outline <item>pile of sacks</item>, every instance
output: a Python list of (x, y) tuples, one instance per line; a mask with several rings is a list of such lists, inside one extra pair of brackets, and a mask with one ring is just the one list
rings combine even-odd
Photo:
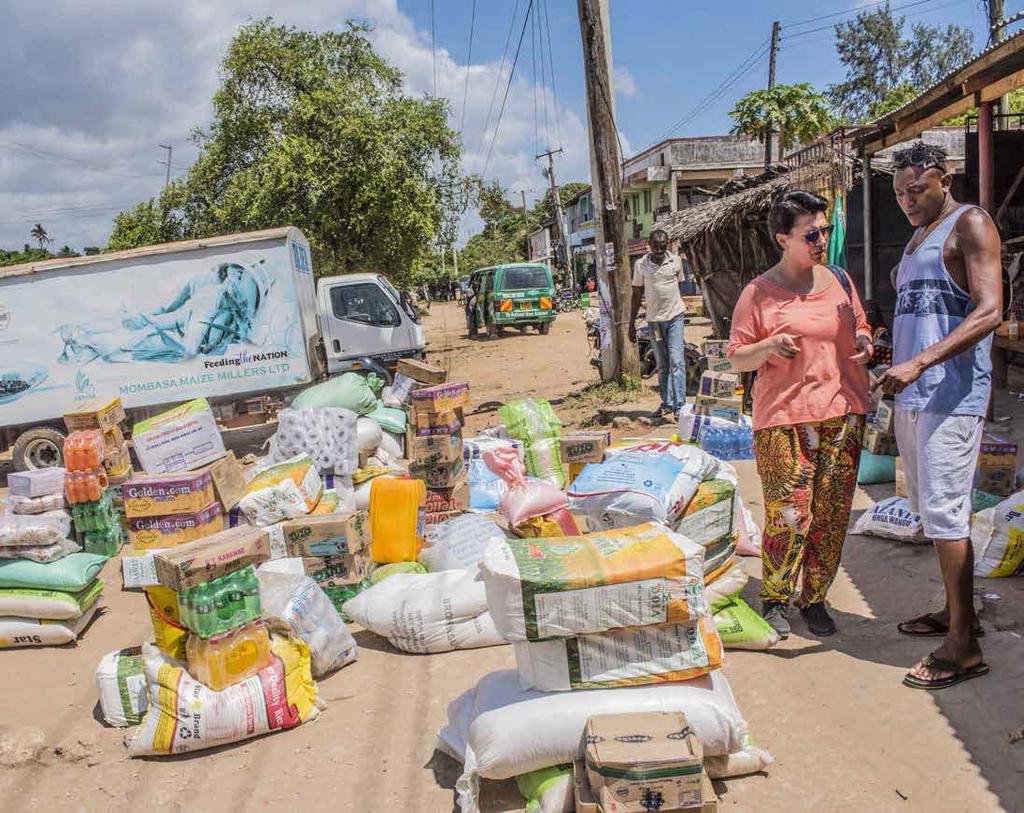
[(72, 534), (72, 517), (65, 509), (64, 487), (65, 469), (51, 468), (26, 472), (11, 473), (8, 478), (9, 492), (4, 514), (0, 514), (0, 648), (59, 645), (74, 642), (98, 611), (104, 584), (98, 576), (107, 556), (84, 552)]
[(234, 529), (155, 554), (157, 584), (145, 587), (155, 642), (105, 655), (97, 668), (96, 681), (104, 720), (113, 726), (140, 726), (125, 738), (129, 756), (180, 754), (209, 748), (295, 726), (317, 717), (321, 708), (315, 679), (357, 659), (356, 644), (330, 599), (313, 580), (304, 575), (263, 570), (274, 546), (283, 545), (290, 552), (285, 534)]

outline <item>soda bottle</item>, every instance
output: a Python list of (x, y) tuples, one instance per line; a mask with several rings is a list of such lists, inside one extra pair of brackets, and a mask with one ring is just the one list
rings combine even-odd
[(208, 630), (215, 627), (214, 608), (214, 598), (210, 583), (202, 583), (192, 592), (190, 614), (188, 628), (200, 635), (209, 634)]
[(247, 616), (254, 618), (259, 616), (262, 610), (259, 589), (259, 581), (254, 569), (252, 567), (248, 567), (243, 570), (244, 576), (245, 611)]

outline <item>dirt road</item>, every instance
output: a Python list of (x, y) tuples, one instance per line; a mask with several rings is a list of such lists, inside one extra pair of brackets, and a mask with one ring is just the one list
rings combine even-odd
[[(319, 683), (326, 710), (318, 721), (295, 730), (191, 756), (128, 761), (121, 743), (124, 731), (104, 727), (97, 719), (93, 673), (102, 653), (145, 640), (150, 630), (142, 594), (121, 591), (117, 561), (107, 567), (106, 609), (76, 647), (0, 652), (0, 796), (5, 810), (79, 811), (172, 810), (451, 811), (458, 764), (434, 752), (434, 732), (444, 722), (446, 704), (490, 670), (514, 665), (509, 647), (426, 656), (400, 655), (371, 633), (358, 631), (359, 661)], [(1023, 580), (993, 580), (981, 589), (1000, 595), (999, 631), (986, 619), (985, 653), (993, 674), (933, 696), (903, 688), (899, 681), (907, 666), (929, 650), (928, 643), (898, 636), (894, 621), (938, 605), (941, 589), (932, 550), (851, 536), (832, 597), (841, 632), (825, 643), (805, 636), (797, 619), (795, 636), (771, 653), (729, 652), (725, 669), (756, 740), (777, 758), (770, 774), (717, 783), (724, 811), (972, 811), (1024, 809), (1024, 742), (1010, 743), (1024, 725)], [(432, 353), (471, 381), (477, 410), (470, 426), (492, 423), (497, 402), (532, 393), (557, 400), (592, 381), (580, 317), (560, 317), (549, 338), (533, 333), (490, 342), (466, 342), (456, 308), (436, 306), (428, 322)], [(484, 811), (518, 810), (522, 803), (511, 783), (484, 783)], [(741, 464), (741, 494), (759, 516), (759, 484), (750, 464)], [(573, 421), (584, 420), (595, 404), (571, 398), (555, 408)], [(747, 560), (752, 576), (747, 598), (756, 598), (758, 561)], [(862, 510), (871, 500), (861, 491), (854, 507)], [(655, 404), (646, 394), (640, 406)]]

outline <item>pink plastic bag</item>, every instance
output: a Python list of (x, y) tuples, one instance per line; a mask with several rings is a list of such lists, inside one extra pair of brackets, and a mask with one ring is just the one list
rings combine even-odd
[(516, 450), (506, 447), (484, 452), (483, 461), (492, 472), (506, 482), (508, 489), (499, 502), (498, 510), (511, 526), (515, 527), (534, 517), (546, 515), (569, 507), (565, 494), (549, 483), (535, 480), (527, 481), (523, 464)]

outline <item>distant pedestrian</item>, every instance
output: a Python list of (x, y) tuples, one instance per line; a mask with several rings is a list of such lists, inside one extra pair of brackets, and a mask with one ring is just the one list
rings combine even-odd
[(869, 405), (866, 365), (873, 354), (870, 331), (860, 300), (845, 270), (822, 265), (831, 228), (826, 217), (828, 201), (807, 191), (785, 192), (772, 206), (767, 223), (782, 251), (782, 260), (745, 286), (734, 309), (728, 355), (734, 368), (740, 372), (757, 371), (753, 392), (754, 455), (764, 490), (765, 518), (762, 554), (762, 615), (784, 639), (791, 632), (787, 609), (801, 576), (801, 589), (796, 602), (812, 635), (831, 636), (837, 629), (827, 610), (826, 597), (839, 567), (856, 482), (865, 418)]
[(898, 625), (899, 632), (916, 637), (944, 637), (942, 644), (908, 673), (903, 684), (918, 689), (940, 689), (989, 672), (977, 639), (982, 633), (973, 608), (973, 550), (970, 538), (971, 492), (991, 389), (991, 333), (1000, 324), (1002, 310), (1001, 243), (991, 216), (977, 206), (960, 204), (953, 198), (944, 149), (918, 142), (892, 156), (896, 172), (893, 183), (897, 201), (916, 231), (902, 256), (894, 282), (897, 294), (894, 318), (893, 365), (875, 385), (883, 393), (895, 396), (895, 431), (904, 469), (909, 510), (920, 514), (925, 535), (933, 541), (945, 585), (946, 604), (939, 613), (927, 613)]
[(677, 416), (686, 399), (686, 368), (684, 344), (685, 308), (680, 292), (679, 284), (683, 277), (683, 269), (679, 256), (668, 251), (669, 236), (663, 229), (654, 229), (649, 238), (649, 252), (635, 262), (632, 279), (633, 289), (629, 323), (629, 339), (636, 343), (636, 322), (641, 302), (646, 303), (646, 318), (652, 334), (652, 342), (657, 364), (661, 402), (653, 417), (659, 421), (665, 413)]

